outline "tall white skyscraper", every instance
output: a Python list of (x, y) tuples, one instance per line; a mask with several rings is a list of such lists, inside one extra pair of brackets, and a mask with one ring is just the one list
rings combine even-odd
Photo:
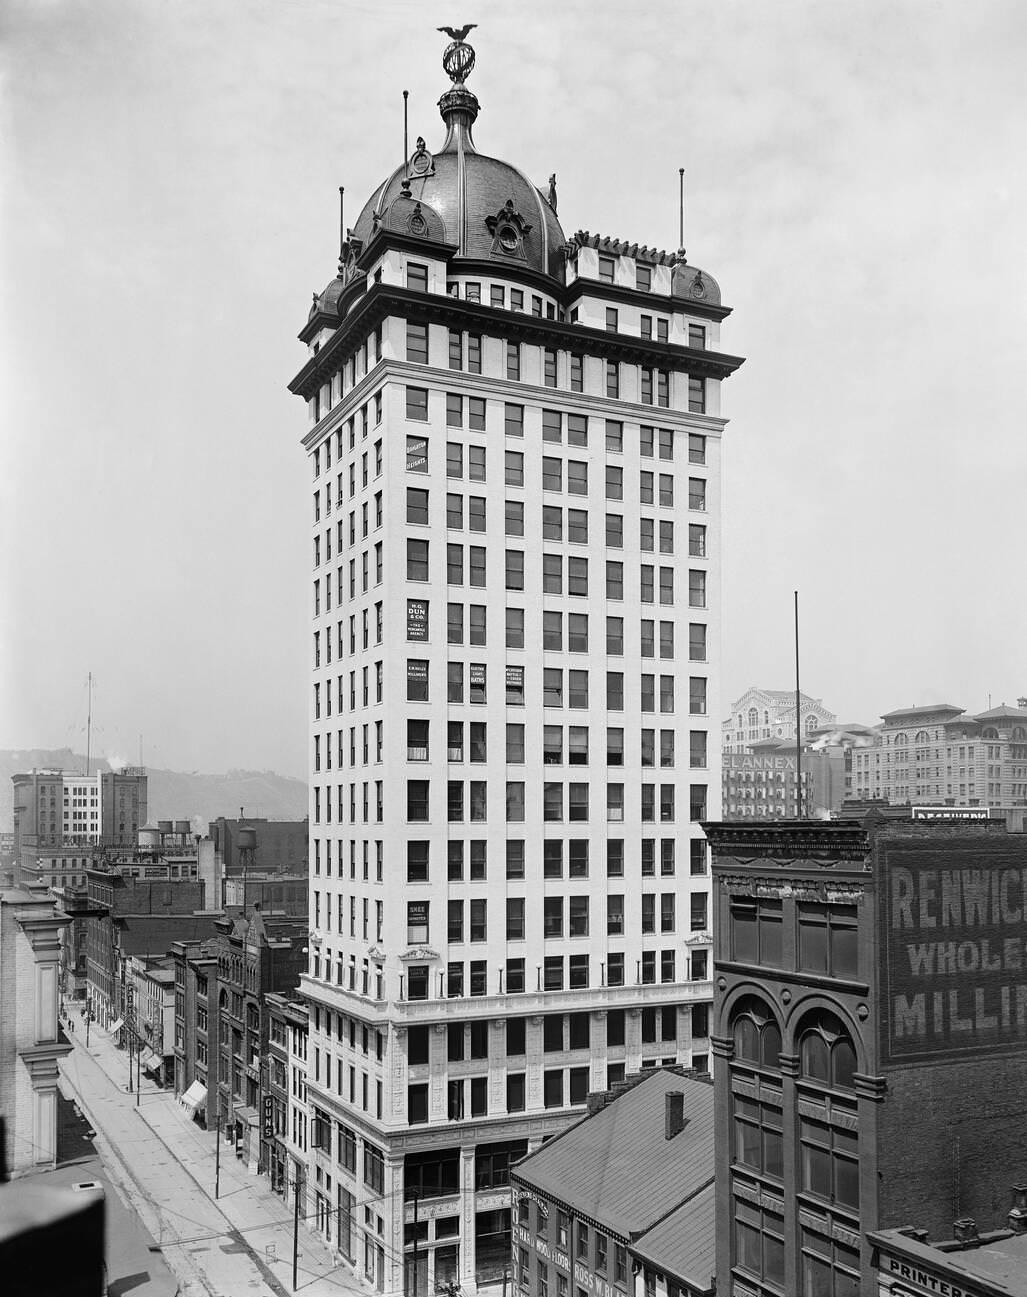
[(507, 1166), (582, 1111), (588, 1094), (660, 1061), (707, 1067), (710, 984), (709, 873), (700, 819), (720, 816), (719, 713), (720, 384), (742, 361), (719, 350), (724, 308), (716, 281), (677, 254), (561, 228), (554, 182), (542, 193), (515, 166), (479, 153), (471, 137), (479, 103), (465, 84), (475, 53), (457, 38), (443, 55), (453, 85), (439, 100), (447, 136), (434, 154), (424, 142), (371, 195), (342, 249), (339, 274), (315, 300), (301, 337), (310, 355), (290, 388), (308, 402), (312, 485), (311, 964), (301, 986), (310, 1008), (307, 1090), (312, 1124), (307, 1186), (325, 1235), (385, 1292), (427, 1294), (449, 1281), (467, 1290), (502, 1282), (511, 1251)]

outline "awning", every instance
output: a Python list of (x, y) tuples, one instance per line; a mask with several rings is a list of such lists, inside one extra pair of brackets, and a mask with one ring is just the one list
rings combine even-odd
[(159, 1070), (163, 1064), (163, 1058), (151, 1052), (148, 1057), (144, 1058), (142, 1065), (144, 1070), (149, 1073)]
[(188, 1088), (180, 1097), (180, 1102), (186, 1107), (195, 1110), (199, 1105), (203, 1103), (207, 1095), (207, 1088), (201, 1081), (197, 1080), (192, 1083)]
[(110, 1026), (109, 1030), (111, 1034), (116, 1034), (124, 1025), (124, 1019), (120, 1017), (115, 1020), (115, 1022)]

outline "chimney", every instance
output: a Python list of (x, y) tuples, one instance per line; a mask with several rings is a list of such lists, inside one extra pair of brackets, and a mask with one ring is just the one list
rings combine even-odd
[(979, 1237), (975, 1219), (967, 1217), (963, 1217), (955, 1221), (953, 1227), (953, 1234), (955, 1241), (968, 1245), (977, 1241)]
[(1020, 1183), (1012, 1186), (1013, 1198), (1013, 1205), (1008, 1215), (1008, 1226), (1016, 1234), (1027, 1234), (1027, 1184)]
[(683, 1130), (686, 1124), (684, 1113), (684, 1093), (680, 1091), (675, 1091), (665, 1094), (665, 1140), (670, 1140)]

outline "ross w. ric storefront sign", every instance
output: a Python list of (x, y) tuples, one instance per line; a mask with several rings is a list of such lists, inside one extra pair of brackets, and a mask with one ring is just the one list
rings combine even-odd
[(1027, 874), (1022, 850), (1003, 841), (974, 843), (939, 842), (936, 847), (917, 841), (884, 843), (884, 868), (881, 874), (881, 943), (884, 954), (882, 997), (882, 1061), (943, 1061), (994, 1050), (1027, 1049)]

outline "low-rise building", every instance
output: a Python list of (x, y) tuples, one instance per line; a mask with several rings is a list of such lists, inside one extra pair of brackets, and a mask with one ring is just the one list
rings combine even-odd
[(912, 1226), (869, 1233), (868, 1242), (872, 1248), (877, 1284), (874, 1297), (1027, 1297), (1027, 1189), (1020, 1185), (1013, 1189), (1014, 1204), (1002, 1228), (980, 1233), (975, 1220), (966, 1217), (954, 1222), (952, 1239), (930, 1242), (926, 1231)]
[[(606, 1094), (590, 1096), (588, 1115), (511, 1167), (509, 1175), (514, 1204), (514, 1261), (516, 1285), (522, 1297), (566, 1297), (571, 1291), (605, 1297), (709, 1297), (714, 1291), (714, 1094), (710, 1083), (673, 1067), (644, 1072)], [(423, 1243), (430, 1259), (438, 1247), (438, 1221), (425, 1227)]]
[(265, 1072), (269, 1023), (266, 995), (271, 991), (288, 992), (298, 987), (300, 974), (306, 968), (307, 920), (265, 915), (255, 908), (246, 917), (224, 918), (218, 922), (217, 959), (217, 1089), (215, 1118), (232, 1139), (237, 1153), (253, 1172), (263, 1168), (260, 1103), (266, 1084)]
[[(268, 1033), (266, 1082), (261, 1109), (262, 1139), (265, 1145), (265, 1163), (273, 1191), (284, 1196), (288, 1193), (290, 1141), (291, 1048), (297, 1031), (301, 1039), (306, 1036), (307, 1006), (289, 995), (272, 992), (267, 995)], [(297, 1049), (296, 1058), (299, 1064), (301, 1052)], [(296, 1104), (301, 1101), (297, 1093)], [(305, 1049), (301, 1054), (305, 1061)]]

